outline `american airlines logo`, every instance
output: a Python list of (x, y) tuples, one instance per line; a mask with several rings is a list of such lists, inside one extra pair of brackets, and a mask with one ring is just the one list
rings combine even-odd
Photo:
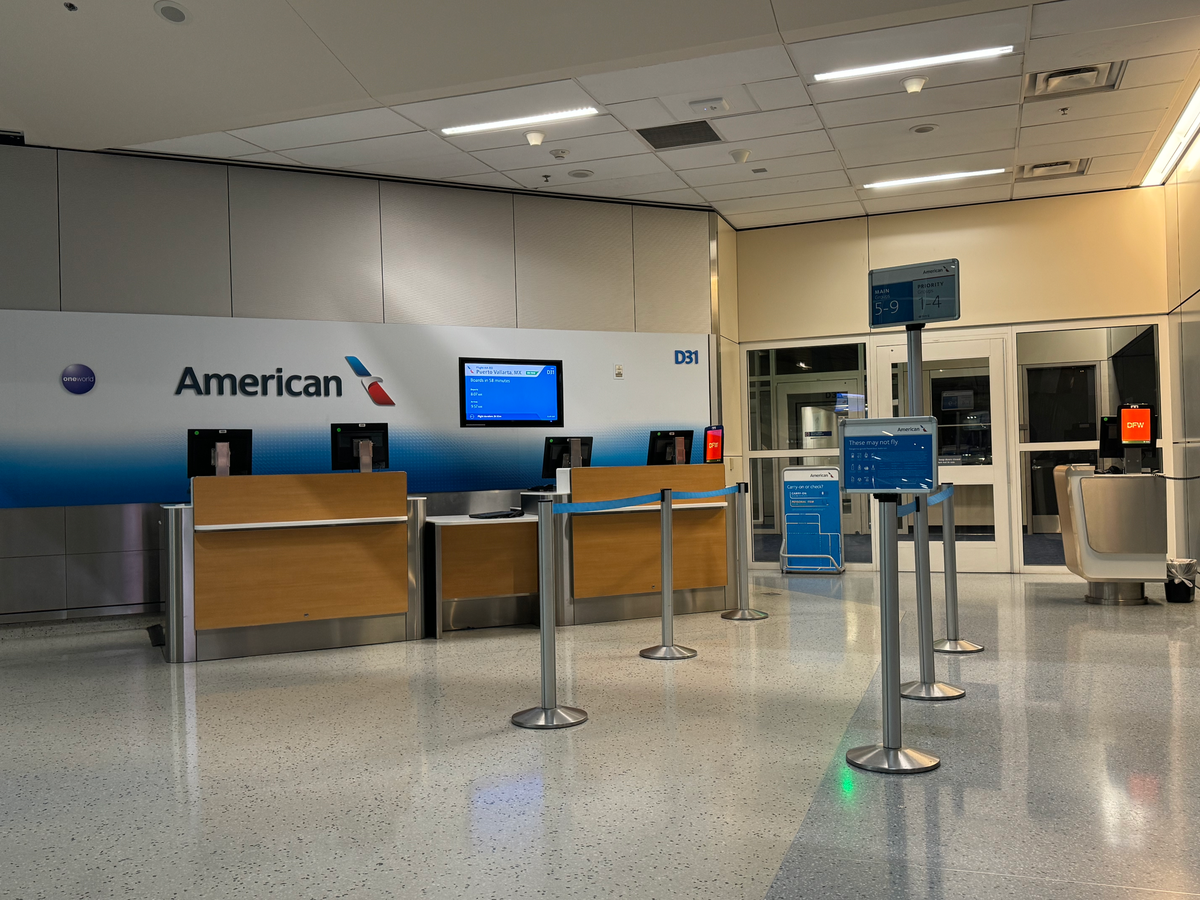
[(395, 406), (394, 402), (386, 392), (382, 385), (382, 377), (372, 376), (369, 371), (357, 357), (347, 355), (346, 359), (355, 375), (359, 376), (361, 382), (367, 393), (375, 404), (381, 406)]
[[(184, 368), (174, 392), (176, 396), (189, 392), (197, 396), (225, 395), (328, 398), (343, 396), (342, 376), (286, 374), (281, 366), (272, 373), (261, 374), (205, 373), (198, 374), (192, 366)], [(394, 402), (382, 387), (382, 378), (372, 375), (357, 357), (348, 355), (345, 359), (376, 406), (395, 406)]]

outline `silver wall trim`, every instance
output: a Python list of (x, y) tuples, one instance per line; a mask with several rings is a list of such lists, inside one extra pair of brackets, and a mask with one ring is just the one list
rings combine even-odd
[(539, 624), (539, 595), (535, 593), (508, 596), (451, 600), (445, 600), (440, 603), (444, 630), (449, 631), (481, 628)]
[(197, 659), (207, 660), (336, 648), (404, 641), (407, 633), (406, 615), (402, 613), (394, 615), (339, 618), (209, 630), (196, 632)]
[(163, 650), (165, 661), (173, 663), (194, 662), (197, 658), (197, 650), (194, 611), (193, 507), (184, 503), (162, 506), (160, 552), (160, 587), (165, 615), (165, 643)]
[[(659, 617), (662, 612), (662, 595), (658, 592), (653, 593), (620, 595), (575, 600), (575, 624), (587, 624), (641, 618)], [(673, 601), (675, 615), (720, 611), (726, 608), (726, 587), (674, 590)]]
[(160, 614), (163, 610), (163, 605), (157, 601), (152, 603), (76, 608), (68, 608), (18, 613), (0, 614), (0, 626), (14, 624), (72, 620), (84, 618), (115, 617), (140, 614)]
[(416, 640), (424, 637), (424, 543), (426, 531), (426, 519), (427, 497), (410, 497), (407, 502), (408, 544), (408, 608), (406, 626), (408, 640)]
[(407, 516), (383, 516), (377, 517), (286, 521), (273, 522), (235, 523), (194, 526), (194, 532), (220, 532), (324, 527), (398, 524), (407, 522)]

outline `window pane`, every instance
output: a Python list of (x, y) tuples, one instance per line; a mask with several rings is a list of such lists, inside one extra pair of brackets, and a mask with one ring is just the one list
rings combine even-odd
[(1026, 369), (1028, 415), (1028, 441), (1036, 442), (1098, 440), (1096, 370), (1094, 366), (1063, 366), (1030, 368)]
[[(992, 465), (992, 433), (989, 361), (985, 358), (930, 361), (924, 368), (923, 404), (927, 414), (937, 418), (939, 465)], [(893, 414), (900, 416), (915, 415), (908, 407), (907, 363), (892, 363)]]

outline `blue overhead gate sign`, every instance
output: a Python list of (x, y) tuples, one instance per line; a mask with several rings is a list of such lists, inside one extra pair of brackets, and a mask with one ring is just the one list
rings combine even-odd
[(839, 473), (837, 467), (786, 467), (783, 471), (783, 544), (780, 555), (781, 569), (786, 573), (835, 573), (844, 571)]

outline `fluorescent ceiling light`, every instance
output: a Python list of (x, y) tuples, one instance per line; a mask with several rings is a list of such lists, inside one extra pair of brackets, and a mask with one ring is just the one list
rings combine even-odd
[(884, 74), (919, 68), (993, 58), (1009, 54), (1014, 51), (1014, 45), (1000, 47), (988, 48), (957, 53), (833, 71), (814, 75), (814, 80), (820, 82)]
[(983, 170), (950, 173), (877, 182), (863, 185), (863, 189), (896, 187), (961, 179), (991, 175), (1002, 174), (1006, 172), (1007, 168), (995, 168)]
[(455, 135), (524, 127), (596, 115), (599, 111), (592, 107), (577, 109), (491, 122), (445, 128), (440, 131), (445, 135)]
[(1180, 116), (1174, 128), (1166, 140), (1140, 186), (1154, 186), (1163, 184), (1171, 174), (1182, 155), (1200, 128), (1200, 87), (1198, 87)]

